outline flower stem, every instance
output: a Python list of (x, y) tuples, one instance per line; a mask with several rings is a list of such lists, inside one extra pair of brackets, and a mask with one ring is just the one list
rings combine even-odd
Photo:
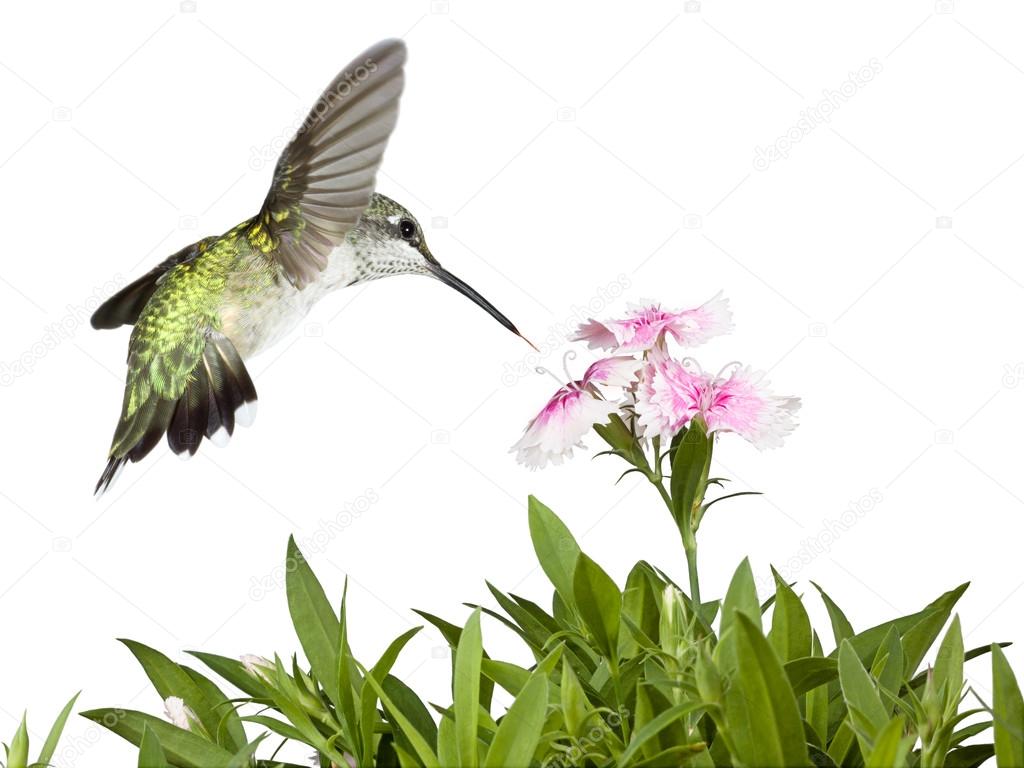
[(696, 538), (691, 536), (691, 542), (688, 546), (684, 536), (684, 551), (686, 556), (690, 587), (690, 597), (693, 605), (694, 611), (699, 614), (701, 605), (701, 601), (697, 563), (697, 547)]

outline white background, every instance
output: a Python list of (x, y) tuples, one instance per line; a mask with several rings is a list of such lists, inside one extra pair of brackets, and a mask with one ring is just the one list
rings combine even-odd
[[(159, 712), (161, 703), (117, 637), (140, 639), (180, 660), (194, 647), (230, 655), (296, 651), (280, 579), (286, 536), (321, 539), (311, 561), (335, 599), (349, 575), (354, 651), (366, 662), (415, 620), (411, 606), (461, 621), (464, 601), (486, 600), (484, 581), (548, 602), (527, 535), (524, 497), (532, 491), (562, 515), (586, 549), (619, 580), (642, 557), (684, 576), (675, 532), (654, 494), (605, 457), (530, 474), (505, 452), (554, 387), (546, 377), (506, 375), (523, 361), (561, 369), (562, 341), (542, 361), (470, 303), (437, 283), (409, 276), (344, 291), (323, 301), (294, 336), (249, 364), (260, 393), (260, 418), (222, 451), (207, 446), (186, 465), (161, 446), (98, 503), (90, 498), (120, 406), (128, 331), (93, 332), (86, 318), (97, 299), (200, 236), (222, 232), (255, 211), (268, 185), (272, 162), (257, 169), (258, 148), (279, 143), (339, 68), (380, 37), (404, 35), (410, 48), (406, 96), (378, 187), (417, 213), (439, 260), (490, 298), (535, 339), (560, 338), (588, 304), (610, 317), (641, 296), (689, 307), (724, 289), (733, 302), (737, 331), (697, 352), (710, 369), (737, 358), (768, 370), (778, 392), (803, 396), (802, 424), (781, 450), (761, 454), (736, 438), (719, 443), (720, 472), (766, 494), (717, 506), (701, 531), (705, 595), (720, 595), (739, 558), (749, 553), (761, 578), (773, 562), (810, 591), (809, 578), (825, 586), (860, 628), (911, 611), (964, 580), (974, 581), (960, 608), (968, 646), (1024, 638), (1021, 557), (1024, 282), (1019, 205), (1024, 187), (1024, 58), (1020, 4), (967, 2), (749, 3), (445, 3), (253, 2), (142, 3), (23, 3), (6, 10), (0, 30), (0, 162), (2, 363), (29, 362), (30, 374), (3, 372), (0, 570), (0, 732), (9, 735), (27, 706), (37, 744), (65, 698), (82, 687), (81, 708), (118, 705)], [(430, 700), (447, 703), (448, 657), (438, 634), (427, 629), (405, 651), (396, 671)], [(69, 726), (62, 766), (131, 765), (128, 745), (76, 717)], [(873, 61), (879, 71), (836, 108), (829, 122), (801, 132), (800, 117)], [(486, 626), (491, 655), (526, 660), (503, 630)], [(787, 156), (756, 169), (756, 157), (794, 129)], [(983, 698), (991, 693), (987, 663), (975, 663), (969, 679)]]

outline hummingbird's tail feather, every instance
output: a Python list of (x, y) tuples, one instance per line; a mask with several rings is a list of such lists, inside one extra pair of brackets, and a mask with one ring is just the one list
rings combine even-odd
[(257, 395), (255, 387), (241, 357), (229, 339), (218, 332), (210, 331), (201, 358), (191, 373), (181, 395), (175, 400), (163, 398), (154, 394), (128, 417), (122, 417), (107, 464), (96, 486), (95, 495), (102, 496), (117, 478), (126, 463), (141, 461), (156, 445), (165, 433), (171, 451), (185, 459), (196, 453), (204, 436), (216, 445), (226, 444), (237, 425), (250, 426), (256, 414)]

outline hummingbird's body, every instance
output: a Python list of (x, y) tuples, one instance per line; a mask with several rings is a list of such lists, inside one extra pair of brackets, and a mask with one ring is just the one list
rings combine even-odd
[(403, 206), (373, 191), (376, 172), (395, 120), (403, 82), (404, 44), (385, 40), (354, 61), (330, 85), (283, 154), (276, 168), (272, 187), (259, 213), (222, 235), (204, 238), (178, 252), (105, 302), (91, 318), (96, 329), (133, 324), (122, 413), (97, 490), (103, 492), (126, 462), (143, 459), (165, 434), (174, 453), (194, 455), (204, 436), (217, 443), (228, 440), (237, 422), (247, 426), (255, 415), (256, 391), (243, 361), (272, 345), (294, 329), (317, 301), (335, 289), (392, 274), (421, 274), (436, 277), (473, 299), (517, 335), (515, 327), (469, 286), (443, 269), (429, 252), (418, 224)]

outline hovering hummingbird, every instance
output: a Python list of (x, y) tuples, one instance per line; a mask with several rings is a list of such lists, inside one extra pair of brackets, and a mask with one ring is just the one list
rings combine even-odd
[(486, 299), (439, 264), (427, 247), (421, 225), (402, 205), (374, 191), (375, 179), (389, 137), (397, 120), (407, 50), (400, 40), (386, 40), (370, 48), (343, 69), (324, 92), (278, 160), (270, 190), (259, 212), (222, 235), (207, 237), (180, 250), (103, 303), (90, 319), (94, 329), (109, 329), (132, 323), (123, 406), (96, 494), (104, 493), (127, 462), (139, 462), (165, 435), (173, 453), (195, 455), (204, 436), (216, 444), (225, 444), (237, 424), (248, 426), (255, 416), (257, 393), (243, 360), (274, 344), (296, 327), (314, 304), (333, 290), (391, 275), (416, 274), (434, 277), (473, 300), (507, 329), (521, 336), (516, 327)]

